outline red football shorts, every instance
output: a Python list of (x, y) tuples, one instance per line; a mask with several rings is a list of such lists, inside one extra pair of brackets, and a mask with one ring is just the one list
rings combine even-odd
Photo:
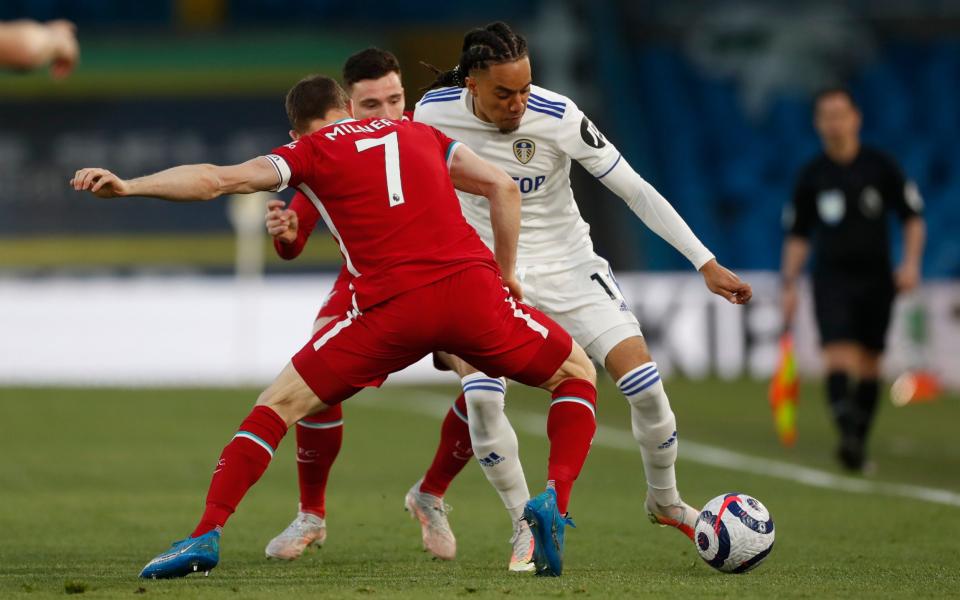
[(359, 313), (354, 310), (322, 327), (292, 359), (294, 367), (307, 384), (324, 403), (332, 405), (344, 400), (365, 387), (380, 386), (390, 374), (409, 366), (434, 350), (443, 350), (456, 355), (491, 377), (504, 376), (535, 387), (549, 379), (566, 360), (572, 349), (572, 338), (560, 326), (537, 310), (514, 300), (503, 286), (498, 273), (485, 265), (466, 269), (428, 285), (405, 292)]
[(324, 300), (317, 315), (315, 320), (332, 317), (337, 318), (343, 317), (353, 308), (352, 301), (352, 292), (350, 288), (350, 284), (354, 277), (349, 272), (344, 265), (341, 269), (339, 274), (331, 290)]

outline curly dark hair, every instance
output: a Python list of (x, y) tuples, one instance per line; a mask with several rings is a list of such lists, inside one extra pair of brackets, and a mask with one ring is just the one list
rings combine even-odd
[(425, 89), (429, 90), (442, 87), (466, 87), (465, 78), (473, 71), (486, 69), (491, 65), (517, 61), (529, 55), (526, 39), (521, 35), (516, 33), (504, 22), (498, 21), (489, 24), (484, 27), (471, 30), (465, 35), (458, 65), (446, 72), (426, 63), (421, 63), (434, 72), (437, 76), (434, 82)]

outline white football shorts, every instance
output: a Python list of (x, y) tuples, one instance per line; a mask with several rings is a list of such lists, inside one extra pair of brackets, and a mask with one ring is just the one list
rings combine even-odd
[(518, 275), (523, 287), (525, 302), (539, 309), (567, 330), (593, 361), (603, 367), (608, 352), (620, 342), (630, 337), (642, 335), (638, 320), (629, 308), (606, 260), (592, 252), (575, 260), (522, 267), (518, 269)]

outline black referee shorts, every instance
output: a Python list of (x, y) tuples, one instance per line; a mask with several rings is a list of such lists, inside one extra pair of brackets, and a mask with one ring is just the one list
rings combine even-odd
[(889, 276), (869, 278), (858, 276), (831, 275), (814, 277), (813, 282), (815, 313), (820, 335), (821, 345), (841, 341), (857, 342), (866, 348), (880, 352), (884, 350), (895, 292), (893, 281)]

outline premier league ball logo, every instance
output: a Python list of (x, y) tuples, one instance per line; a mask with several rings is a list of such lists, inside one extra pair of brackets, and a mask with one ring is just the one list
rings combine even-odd
[(533, 157), (535, 153), (535, 144), (532, 140), (526, 139), (519, 139), (513, 143), (513, 150), (516, 157), (522, 164), (527, 164)]

